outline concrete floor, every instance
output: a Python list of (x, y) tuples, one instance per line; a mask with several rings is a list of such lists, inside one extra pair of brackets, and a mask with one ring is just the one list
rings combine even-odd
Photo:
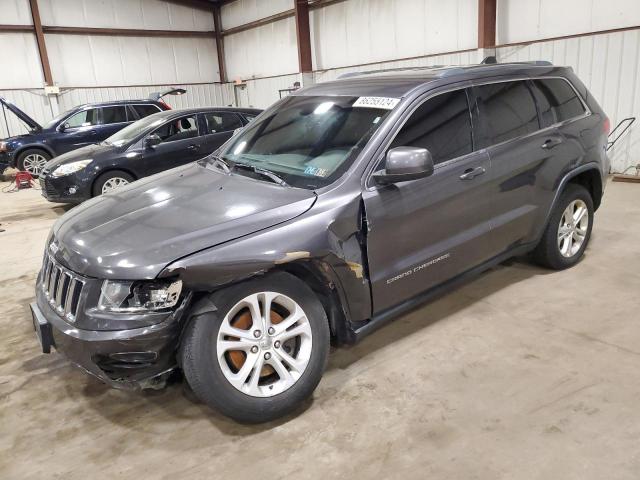
[(346, 478), (549, 479), (639, 479), (640, 467), (640, 185), (614, 183), (609, 185), (602, 209), (597, 214), (592, 243), (583, 262), (569, 271), (551, 273), (519, 261), (497, 268), (447, 296), (397, 320), (358, 345), (333, 352), (328, 370), (312, 400), (296, 415), (279, 422), (255, 427), (237, 425), (193, 401), (179, 383), (162, 392), (135, 394), (110, 389), (71, 366), (57, 354), (44, 355), (39, 352), (28, 311), (48, 229), (64, 209), (45, 202), (36, 190), (0, 195), (0, 253), (2, 257), (0, 283), (0, 479), (167, 478), (332, 478), (342, 473)]

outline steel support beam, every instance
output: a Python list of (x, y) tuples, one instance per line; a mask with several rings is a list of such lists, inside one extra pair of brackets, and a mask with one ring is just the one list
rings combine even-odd
[(295, 0), (295, 14), (297, 41), (299, 64), (299, 71), (302, 73), (312, 72), (312, 57), (310, 31), (309, 16), (309, 5), (307, 0)]
[(36, 37), (42, 69), (46, 85), (53, 85), (53, 81), (50, 66), (48, 55), (47, 53), (45, 40), (40, 17), (37, 0), (29, 0), (32, 17), (33, 21), (33, 25)]
[(482, 49), (489, 48), (495, 48), (496, 44), (496, 6), (497, 0), (479, 0), (478, 17), (478, 48)]
[(162, 30), (140, 29), (107, 28), (85, 27), (55, 26), (42, 26), (44, 33), (51, 34), (67, 34), (90, 35), (119, 36), (133, 36), (156, 37), (198, 37), (213, 38), (216, 33), (212, 31)]
[(220, 5), (215, 5), (213, 13), (214, 17), (214, 22), (216, 46), (219, 70), (220, 80), (223, 83), (227, 81), (226, 68), (225, 56), (224, 49), (224, 39), (222, 33), (221, 10)]

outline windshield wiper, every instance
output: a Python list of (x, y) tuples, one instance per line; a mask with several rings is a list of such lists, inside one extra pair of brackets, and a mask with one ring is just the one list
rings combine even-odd
[(287, 187), (289, 186), (284, 179), (273, 172), (272, 171), (255, 166), (236, 162), (232, 163), (234, 168), (243, 168), (251, 170), (255, 173), (263, 176), (269, 179), (275, 183), (281, 186)]
[(227, 174), (231, 173), (231, 167), (229, 163), (221, 157), (213, 155), (211, 155), (201, 159), (207, 162), (215, 163)]

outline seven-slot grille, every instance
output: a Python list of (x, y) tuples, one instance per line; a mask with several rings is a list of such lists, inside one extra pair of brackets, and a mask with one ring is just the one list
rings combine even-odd
[(60, 316), (73, 323), (76, 316), (81, 293), (84, 286), (84, 281), (74, 273), (57, 264), (50, 255), (46, 254), (44, 260), (42, 278), (42, 288), (50, 304)]

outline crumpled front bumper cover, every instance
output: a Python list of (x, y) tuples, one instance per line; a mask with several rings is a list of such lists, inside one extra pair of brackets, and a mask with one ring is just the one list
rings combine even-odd
[(39, 335), (44, 354), (51, 346), (74, 364), (111, 386), (119, 389), (136, 390), (161, 387), (164, 379), (176, 366), (175, 352), (177, 348), (181, 325), (180, 319), (188, 299), (163, 323), (129, 330), (99, 331), (79, 329), (63, 320), (51, 307), (42, 294), (37, 292), (37, 301), (30, 305), (36, 330), (40, 329)]

